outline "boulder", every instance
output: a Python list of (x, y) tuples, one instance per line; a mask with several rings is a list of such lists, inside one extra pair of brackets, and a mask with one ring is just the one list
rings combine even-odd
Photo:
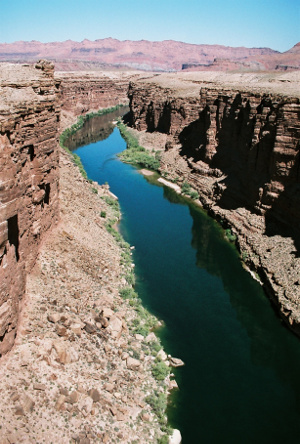
[(91, 389), (88, 391), (88, 395), (92, 398), (94, 402), (96, 402), (100, 401), (101, 398), (100, 395), (99, 391), (96, 389)]
[(169, 356), (169, 362), (172, 367), (179, 367), (184, 365), (184, 363), (181, 359), (177, 358), (176, 358)]
[(78, 409), (82, 412), (84, 416), (86, 416), (91, 413), (91, 412), (93, 405), (93, 399), (89, 396), (87, 396), (79, 401), (78, 405)]
[(111, 333), (111, 336), (114, 338), (118, 338), (121, 336), (122, 330), (122, 320), (120, 319), (116, 316), (112, 316), (109, 324), (108, 329)]
[(182, 440), (181, 434), (179, 430), (178, 429), (174, 429), (172, 434), (169, 439), (169, 444), (180, 444)]
[(137, 369), (138, 371), (141, 365), (140, 361), (131, 357), (128, 357), (126, 363), (128, 369), (136, 371)]

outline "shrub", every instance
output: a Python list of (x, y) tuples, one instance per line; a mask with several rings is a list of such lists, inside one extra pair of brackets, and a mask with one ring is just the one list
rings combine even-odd
[(150, 341), (150, 347), (152, 351), (152, 352), (157, 353), (162, 349), (162, 347), (160, 343), (161, 342), (156, 341), (152, 341), (151, 343)]
[(134, 299), (138, 297), (136, 292), (135, 292), (133, 288), (129, 287), (125, 287), (121, 289), (120, 288), (119, 294), (120, 292), (120, 296), (124, 299)]
[(234, 242), (236, 241), (237, 237), (236, 235), (232, 233), (231, 229), (226, 229), (225, 231), (225, 235), (230, 242)]
[(137, 140), (128, 130), (126, 126), (122, 122), (118, 122), (118, 127), (122, 136), (126, 142), (127, 146), (126, 150), (119, 154), (120, 159), (125, 162), (134, 165), (139, 166), (143, 166), (150, 169), (157, 171), (160, 166), (161, 151), (156, 151), (152, 154), (146, 152), (145, 148), (140, 146)]
[(135, 334), (139, 334), (145, 337), (149, 334), (149, 330), (144, 326), (143, 326), (139, 325), (141, 326), (136, 327), (134, 331)]
[(191, 192), (189, 194), (191, 198), (195, 200), (198, 199), (199, 199), (199, 193), (197, 191), (193, 190), (191, 190)]
[(163, 393), (159, 392), (157, 392), (153, 394), (148, 396), (145, 400), (151, 407), (154, 412), (157, 416), (160, 421), (164, 421), (164, 416), (167, 405), (167, 395)]
[(169, 437), (168, 435), (164, 435), (164, 436), (158, 438), (157, 441), (158, 444), (168, 444), (169, 442)]
[(169, 373), (170, 371), (168, 366), (162, 361), (158, 361), (157, 364), (156, 362), (152, 368), (152, 374), (155, 379), (159, 381), (160, 381), (164, 380)]
[(74, 154), (73, 155), (73, 160), (76, 166), (77, 165), (78, 167), (80, 172), (85, 179), (87, 179), (87, 174), (84, 168), (80, 158), (78, 155)]
[(100, 216), (100, 217), (105, 218), (106, 218), (106, 212), (105, 211), (101, 211)]
[(108, 205), (114, 210), (119, 213), (120, 209), (120, 206), (118, 200), (113, 198), (109, 196), (103, 196), (102, 198), (106, 203)]
[(191, 188), (190, 184), (185, 181), (182, 184), (181, 189), (182, 193), (188, 195), (190, 193), (191, 189)]
[(243, 261), (247, 261), (248, 257), (249, 257), (248, 253), (244, 251), (244, 253), (243, 251), (241, 257)]
[(187, 182), (185, 180), (182, 184), (181, 188), (182, 194), (186, 195), (193, 199), (198, 199), (199, 197), (199, 195), (197, 191), (192, 189), (191, 185)]
[(132, 286), (136, 285), (135, 284), (135, 276), (133, 272), (131, 271), (125, 275), (125, 278), (128, 284)]

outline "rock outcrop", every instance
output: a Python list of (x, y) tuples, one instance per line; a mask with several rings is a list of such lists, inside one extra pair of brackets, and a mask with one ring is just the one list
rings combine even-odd
[(25, 291), (27, 273), (32, 268), (44, 235), (59, 218), (58, 186), (59, 166), (58, 142), (59, 132), (67, 126), (75, 122), (78, 115), (127, 102), (128, 75), (124, 74), (88, 75), (65, 74), (54, 75), (54, 67), (52, 63), (41, 61), (34, 66), (5, 64), (0, 64), (0, 148), (1, 152), (0, 175), (0, 322), (0, 356), (10, 350), (14, 342), (22, 301)]
[(299, 334), (300, 314), (300, 200), (299, 196), (300, 184), (300, 118), (299, 80), (294, 72), (290, 75), (244, 75), (221, 76), (189, 73), (189, 75), (174, 76), (162, 75), (151, 79), (141, 80), (131, 84), (129, 91), (132, 126), (140, 131), (163, 133), (167, 140), (162, 157), (162, 172), (164, 176), (182, 183), (188, 181), (200, 195), (201, 204), (218, 218), (229, 225), (238, 237), (238, 241), (245, 260), (259, 275), (265, 284), (266, 290), (279, 305), (282, 314)]
[(0, 148), (1, 154), (0, 175), (0, 189), (1, 193), (0, 208), (0, 356), (8, 351), (13, 345), (20, 312), (20, 306), (25, 290), (26, 275), (34, 263), (42, 237), (58, 218), (58, 132), (60, 117), (60, 105), (57, 97), (59, 82), (54, 79), (54, 66), (47, 62), (41, 62), (33, 66), (19, 66), (6, 64), (0, 66)]

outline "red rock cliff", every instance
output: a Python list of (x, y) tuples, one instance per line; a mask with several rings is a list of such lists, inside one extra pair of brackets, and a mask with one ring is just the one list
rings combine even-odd
[(9, 350), (13, 344), (22, 300), (25, 290), (26, 274), (31, 268), (36, 258), (42, 237), (58, 217), (58, 135), (60, 108), (57, 98), (59, 83), (54, 80), (54, 66), (46, 62), (40, 62), (33, 67), (11, 65), (7, 64), (0, 66), (0, 150), (1, 154), (0, 175), (0, 356)]
[(128, 103), (127, 93), (129, 81), (129, 74), (123, 73), (116, 74), (107, 72), (105, 73), (63, 73), (57, 72), (56, 77), (61, 81), (61, 100), (63, 117), (68, 115), (77, 116), (90, 112), (99, 110), (101, 108), (106, 108), (121, 104)]
[(280, 308), (291, 324), (300, 324), (300, 259), (300, 161), (300, 111), (299, 80), (295, 73), (282, 75), (215, 75), (209, 74), (172, 76), (164, 75), (131, 83), (129, 90), (132, 126), (137, 129), (168, 134), (168, 140), (162, 159), (162, 172), (169, 177), (180, 181), (187, 180), (199, 193), (202, 204), (218, 217), (226, 220), (239, 236), (240, 247), (249, 254), (248, 263), (254, 266), (266, 283), (266, 290), (279, 301)]

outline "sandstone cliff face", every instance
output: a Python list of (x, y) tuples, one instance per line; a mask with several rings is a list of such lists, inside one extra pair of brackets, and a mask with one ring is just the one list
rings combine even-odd
[[(249, 264), (254, 265), (268, 284), (269, 294), (275, 294), (282, 310), (292, 324), (300, 322), (300, 293), (299, 289), (300, 267), (299, 259), (300, 245), (300, 162), (300, 119), (299, 83), (294, 79), (272, 77), (268, 85), (265, 77), (256, 82), (242, 85), (223, 83), (203, 77), (172, 79), (166, 75), (145, 81), (140, 81), (130, 85), (129, 91), (132, 126), (141, 131), (166, 133), (169, 139), (162, 157), (162, 172), (169, 177), (181, 181), (186, 180), (199, 192), (201, 203), (221, 219), (226, 219), (240, 237), (240, 243), (254, 259), (248, 259)], [(289, 81), (289, 87), (285, 89), (279, 86)], [(282, 257), (277, 256), (281, 249)], [(254, 233), (255, 241), (250, 237)]]
[(106, 73), (105, 75), (97, 73), (61, 73), (57, 72), (56, 77), (61, 81), (61, 89), (60, 87), (62, 110), (63, 114), (70, 114), (77, 116), (93, 111), (114, 106), (120, 104), (128, 103), (127, 91), (129, 80), (129, 76), (125, 73), (118, 75)]
[[(12, 347), (16, 333), (21, 305), (25, 291), (27, 274), (34, 264), (42, 238), (59, 216), (58, 191), (58, 141), (59, 131), (70, 123), (74, 123), (76, 116), (89, 112), (127, 102), (128, 75), (122, 74), (117, 76), (113, 74), (72, 74), (54, 76), (54, 66), (47, 62), (39, 62), (35, 66), (4, 64), (0, 65), (0, 149), (1, 153), (0, 174), (0, 357)], [(64, 120), (61, 126), (61, 108)]]
[(41, 238), (58, 217), (58, 135), (60, 107), (57, 98), (59, 83), (54, 80), (54, 66), (43, 61), (34, 67), (25, 66), (5, 65), (0, 66), (0, 150), (1, 154), (0, 175), (0, 356), (10, 349), (14, 341), (22, 300), (25, 290), (26, 274), (31, 268), (36, 258)]

